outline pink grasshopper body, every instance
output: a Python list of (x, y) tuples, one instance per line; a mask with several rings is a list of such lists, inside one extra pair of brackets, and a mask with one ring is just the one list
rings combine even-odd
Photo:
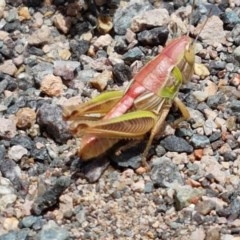
[[(156, 134), (160, 132), (161, 128), (173, 102), (177, 104), (183, 115), (184, 119), (189, 117), (188, 111), (180, 100), (176, 96), (182, 84), (190, 80), (193, 73), (194, 57), (194, 49), (192, 39), (187, 36), (183, 36), (173, 40), (164, 48), (162, 52), (151, 61), (146, 64), (133, 79), (125, 92), (117, 91), (106, 92), (93, 99), (86, 103), (70, 107), (64, 109), (64, 119), (71, 121), (70, 128), (75, 136), (82, 137), (81, 146), (78, 153), (82, 160), (87, 160), (97, 157), (105, 152), (121, 139), (142, 139), (147, 133), (151, 133), (143, 155), (143, 162), (144, 162), (150, 146)], [(94, 117), (92, 114), (100, 113), (100, 117)]]

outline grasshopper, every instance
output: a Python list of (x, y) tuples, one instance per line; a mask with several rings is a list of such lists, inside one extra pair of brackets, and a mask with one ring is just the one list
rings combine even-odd
[(103, 154), (114, 145), (123, 139), (132, 140), (141, 140), (149, 133), (149, 137), (145, 149), (142, 155), (142, 165), (147, 167), (146, 157), (150, 147), (154, 138), (160, 131), (173, 103), (179, 108), (182, 116), (177, 122), (178, 123), (189, 118), (189, 112), (183, 103), (177, 96), (179, 90), (182, 84), (187, 83), (191, 79), (194, 69), (195, 52), (194, 48), (195, 42), (188, 36), (182, 36), (173, 40), (164, 48), (162, 52), (144, 66), (134, 77), (125, 91), (108, 91), (104, 92), (87, 102), (79, 105), (66, 107), (63, 111), (64, 120), (70, 121), (70, 128), (74, 136), (78, 137), (82, 137), (81, 145), (78, 151), (79, 157), (84, 161), (97, 157)]

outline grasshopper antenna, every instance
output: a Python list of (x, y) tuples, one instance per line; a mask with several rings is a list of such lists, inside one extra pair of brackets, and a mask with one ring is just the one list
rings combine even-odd
[[(195, 39), (192, 43), (193, 44), (195, 44), (197, 40), (198, 40), (201, 33), (210, 17), (212, 11), (212, 7), (208, 12), (207, 17), (202, 26)], [(190, 25), (192, 21), (193, 15), (196, 5), (196, 0), (193, 0), (193, 2), (191, 12), (189, 16), (189, 25)], [(188, 37), (190, 34), (190, 29), (189, 27), (187, 34)]]
[[(189, 26), (190, 26), (193, 18), (193, 13), (195, 9), (196, 5), (196, 1), (194, 0), (193, 1), (191, 12), (188, 18)], [(190, 27), (188, 29), (187, 35), (189, 38), (190, 32)]]
[(211, 15), (212, 9), (213, 8), (211, 8), (208, 13), (207, 16), (207, 17), (204, 22), (199, 31), (196, 37), (193, 42), (193, 44), (195, 44), (199, 38), (200, 35), (202, 31), (206, 25)]

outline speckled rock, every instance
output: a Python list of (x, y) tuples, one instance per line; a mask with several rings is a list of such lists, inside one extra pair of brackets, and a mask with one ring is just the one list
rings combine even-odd
[(169, 151), (178, 152), (184, 152), (191, 153), (193, 151), (193, 147), (184, 139), (179, 137), (176, 137), (175, 135), (171, 135), (163, 139), (160, 143), (163, 147)]
[(152, 164), (153, 164), (153, 166), (151, 170), (151, 178), (155, 186), (160, 187), (168, 187), (172, 185), (177, 183), (182, 185), (183, 184), (183, 180), (177, 167), (174, 163), (172, 163), (170, 159), (163, 157), (162, 158), (156, 159), (155, 158)]
[(10, 139), (16, 135), (16, 126), (13, 120), (4, 118), (0, 118), (0, 127), (1, 125), (0, 132), (0, 137), (7, 139)]
[(183, 208), (188, 206), (192, 203), (194, 202), (201, 197), (204, 193), (205, 192), (204, 189), (198, 188), (193, 188), (189, 186), (180, 186), (182, 187), (178, 187), (174, 190), (176, 191), (175, 198), (175, 206), (177, 210), (179, 210), (183, 209)]
[(62, 113), (61, 108), (57, 106), (52, 104), (44, 103), (39, 109), (37, 115), (37, 121), (42, 129), (48, 133), (56, 142), (64, 142), (69, 139), (71, 135), (67, 127), (67, 125), (65, 121), (63, 121), (62, 117)]
[[(150, 5), (148, 1), (137, 2), (133, 1), (130, 1), (127, 5), (123, 7), (118, 9), (115, 14), (113, 20), (114, 26), (114, 30), (117, 34), (121, 35), (125, 34), (127, 28), (129, 28), (131, 24), (132, 18), (138, 14), (140, 14), (145, 11), (148, 10), (152, 9), (151, 3)], [(131, 11), (128, 10), (131, 9)]]
[(68, 231), (61, 227), (57, 225), (54, 221), (50, 220), (47, 224), (43, 226), (43, 228), (39, 233), (37, 237), (37, 239), (42, 240), (54, 239), (57, 240), (67, 240), (69, 239), (69, 235)]
[(34, 214), (39, 215), (44, 211), (45, 211), (50, 208), (56, 204), (57, 204), (59, 198), (63, 191), (70, 185), (71, 181), (68, 177), (63, 176), (56, 180), (55, 184), (36, 198), (32, 206), (32, 210)]
[(76, 61), (54, 61), (54, 67), (53, 72), (56, 76), (60, 76), (61, 77), (65, 80), (73, 80), (76, 75), (76, 69), (80, 67), (80, 63)]
[(61, 78), (53, 75), (52, 74), (50, 75), (46, 75), (42, 81), (41, 80), (41, 85), (40, 89), (41, 91), (49, 96), (58, 96), (62, 94), (63, 90), (63, 84)]

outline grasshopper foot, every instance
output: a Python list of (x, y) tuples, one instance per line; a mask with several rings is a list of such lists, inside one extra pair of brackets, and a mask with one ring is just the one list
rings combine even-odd
[(142, 166), (137, 169), (136, 168), (136, 173), (141, 175), (145, 173), (150, 171), (151, 169), (148, 163), (147, 162), (145, 156), (142, 160), (141, 166), (142, 164)]

